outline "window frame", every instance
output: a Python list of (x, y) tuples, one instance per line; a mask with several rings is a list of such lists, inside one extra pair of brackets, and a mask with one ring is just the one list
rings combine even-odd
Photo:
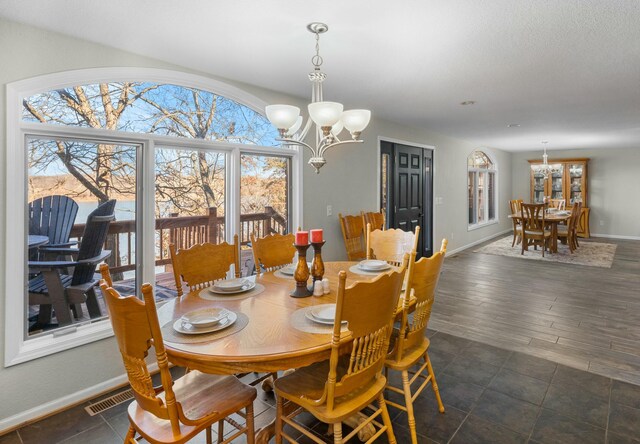
[(22, 121), (22, 98), (45, 91), (92, 83), (142, 80), (146, 82), (165, 83), (209, 91), (240, 103), (263, 115), (266, 102), (234, 86), (209, 78), (181, 72), (150, 68), (111, 67), (68, 71), (46, 75), (7, 84), (6, 115), (6, 148), (5, 184), (8, 191), (5, 206), (5, 257), (12, 260), (5, 260), (5, 333), (4, 366), (8, 367), (112, 336), (113, 330), (108, 320), (77, 326), (75, 330), (41, 335), (33, 338), (24, 339), (26, 318), (24, 297), (12, 298), (8, 295), (24, 295), (26, 282), (7, 278), (11, 276), (25, 276), (26, 252), (26, 217), (25, 205), (27, 197), (26, 145), (28, 137), (62, 137), (139, 146), (141, 176), (137, 182), (140, 189), (137, 218), (140, 229), (141, 254), (137, 261), (136, 274), (142, 282), (155, 282), (154, 200), (155, 196), (155, 146), (224, 152), (226, 176), (225, 225), (232, 228), (224, 231), (226, 240), (232, 243), (234, 234), (240, 231), (240, 203), (241, 153), (290, 157), (291, 219), (292, 226), (303, 226), (303, 156), (300, 147), (268, 147), (227, 142), (177, 138), (169, 136)]
[[(467, 215), (467, 231), (471, 231), (491, 225), (499, 223), (498, 181), (499, 180), (498, 165), (493, 155), (486, 149), (476, 149), (467, 156), (466, 161), (467, 169), (466, 178), (467, 186), (465, 190), (466, 194), (465, 202), (467, 206), (465, 214)], [(485, 174), (484, 188), (485, 192), (484, 197), (483, 208), (485, 220), (481, 222), (477, 222), (477, 214), (479, 206), (479, 192), (478, 187), (480, 174)], [(487, 157), (491, 163), (491, 167), (487, 168), (469, 167), (469, 160), (478, 151), (483, 153)], [(474, 197), (473, 198), (475, 218), (476, 222), (470, 223), (468, 218), (469, 212), (469, 176), (471, 172), (473, 176)], [(487, 219), (490, 213), (489, 208), (489, 191), (490, 175), (493, 175), (493, 189), (494, 219)]]

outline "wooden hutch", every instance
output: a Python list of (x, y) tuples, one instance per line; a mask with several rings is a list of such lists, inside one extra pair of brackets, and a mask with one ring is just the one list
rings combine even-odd
[(540, 169), (542, 163), (542, 159), (529, 160), (530, 166), (530, 178), (531, 202), (540, 203), (544, 201), (545, 196), (554, 199), (565, 199), (567, 211), (570, 209), (574, 202), (582, 202), (583, 206), (578, 225), (578, 235), (586, 238), (590, 237), (589, 223), (588, 190), (588, 158), (576, 158), (574, 159), (552, 159), (547, 162), (555, 170), (546, 177)]

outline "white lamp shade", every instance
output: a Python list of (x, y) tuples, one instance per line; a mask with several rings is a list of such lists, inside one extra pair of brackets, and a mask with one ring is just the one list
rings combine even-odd
[(289, 105), (269, 105), (265, 107), (266, 115), (270, 122), (278, 129), (288, 129), (294, 125), (300, 114), (300, 109), (297, 107)]
[(343, 111), (343, 105), (335, 102), (316, 102), (308, 104), (308, 108), (311, 119), (320, 127), (332, 127), (340, 118)]
[(371, 111), (367, 110), (346, 110), (342, 115), (342, 121), (346, 129), (351, 132), (362, 132), (366, 128), (369, 123), (371, 116)]
[(303, 117), (299, 115), (296, 121), (293, 126), (290, 127), (287, 132), (289, 135), (293, 135), (294, 134), (298, 131), (301, 126), (303, 121)]
[(343, 129), (344, 127), (344, 125), (340, 119), (339, 121), (335, 123), (332, 127), (331, 132), (334, 136), (338, 136)]

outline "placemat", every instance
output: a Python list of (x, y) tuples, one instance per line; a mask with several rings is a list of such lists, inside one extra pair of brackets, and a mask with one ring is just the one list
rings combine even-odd
[(223, 338), (240, 331), (248, 325), (249, 319), (246, 314), (233, 311), (237, 316), (236, 322), (229, 327), (219, 331), (197, 335), (190, 335), (179, 333), (173, 329), (173, 325), (176, 319), (174, 319), (162, 326), (161, 330), (162, 330), (163, 339), (168, 342), (188, 344), (207, 342)]
[(199, 292), (198, 296), (202, 299), (213, 301), (222, 301), (239, 300), (258, 295), (266, 290), (262, 284), (256, 283), (255, 287), (251, 290), (243, 293), (224, 295), (220, 294), (216, 294), (209, 291), (209, 288), (204, 288)]
[(274, 272), (274, 276), (275, 276), (282, 279), (290, 280), (294, 280), (294, 276), (292, 275), (288, 275), (283, 273), (279, 270), (277, 270)]
[[(290, 322), (293, 327), (300, 331), (317, 334), (333, 334), (333, 325), (326, 325), (314, 322), (306, 318), (306, 313), (311, 310), (319, 308), (319, 307), (335, 305), (336, 304), (324, 304), (322, 305), (317, 305), (305, 307), (297, 310), (291, 315)], [(347, 331), (346, 325), (342, 325), (341, 332)]]

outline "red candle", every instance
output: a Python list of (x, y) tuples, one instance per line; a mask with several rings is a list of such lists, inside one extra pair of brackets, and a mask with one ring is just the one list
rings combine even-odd
[(314, 230), (310, 230), (311, 242), (314, 243), (319, 243), (323, 241), (323, 230), (321, 229), (312, 229)]
[(298, 231), (295, 236), (295, 241), (296, 245), (308, 245), (309, 243), (309, 233), (306, 231)]

